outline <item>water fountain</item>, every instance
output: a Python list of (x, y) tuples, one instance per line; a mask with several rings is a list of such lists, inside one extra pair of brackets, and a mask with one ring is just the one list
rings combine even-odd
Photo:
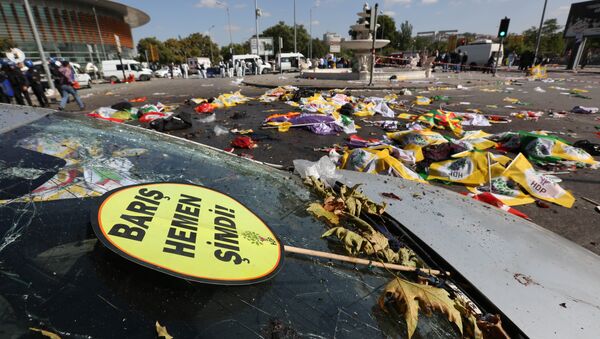
[[(369, 75), (372, 56), (370, 51), (373, 47), (373, 37), (367, 21), (369, 6), (366, 2), (361, 12), (357, 13), (359, 18), (358, 23), (350, 26), (355, 35), (352, 39), (341, 42), (341, 48), (354, 51), (354, 58), (352, 64), (352, 69), (319, 69), (317, 68), (303, 71), (300, 76), (306, 78), (337, 80), (356, 80), (365, 81), (369, 80)], [(373, 76), (375, 81), (388, 81), (392, 75), (397, 79), (402, 80), (424, 78), (426, 73), (422, 70), (393, 68), (389, 67), (387, 68), (376, 68)], [(385, 39), (375, 39), (375, 49), (383, 48), (391, 42)]]

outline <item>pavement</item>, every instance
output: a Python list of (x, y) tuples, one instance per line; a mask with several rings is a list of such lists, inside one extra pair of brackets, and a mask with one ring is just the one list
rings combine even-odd
[[(569, 111), (576, 105), (597, 106), (600, 101), (600, 74), (593, 72), (576, 74), (559, 72), (548, 74), (554, 82), (526, 81), (521, 74), (499, 72), (497, 77), (468, 72), (457, 74), (434, 73), (434, 78), (423, 81), (404, 82), (399, 88), (414, 88), (414, 94), (430, 96), (439, 95), (450, 96), (450, 108), (455, 111), (463, 111), (468, 108), (479, 108), (487, 114), (507, 115), (518, 110), (543, 111)], [(216, 121), (199, 128), (170, 132), (172, 134), (221, 149), (229, 147), (234, 135), (216, 136), (213, 130), (216, 125), (231, 129), (254, 129), (260, 147), (250, 150), (236, 150), (237, 155), (245, 154), (257, 160), (280, 165), (284, 168), (291, 168), (293, 159), (317, 160), (325, 154), (314, 149), (345, 143), (349, 135), (320, 136), (303, 129), (294, 129), (286, 133), (280, 133), (275, 130), (261, 130), (260, 126), (265, 117), (271, 114), (288, 112), (295, 110), (283, 102), (267, 103), (251, 102), (227, 109), (216, 110)], [(539, 225), (563, 236), (600, 255), (600, 214), (594, 211), (594, 206), (580, 198), (586, 197), (600, 202), (600, 181), (597, 170), (579, 169), (577, 171), (558, 175), (562, 179), (561, 186), (573, 193), (576, 198), (575, 205), (570, 209), (550, 204), (549, 208), (541, 208), (533, 204), (516, 207), (527, 214)], [(264, 93), (265, 88), (241, 84), (230, 79), (153, 79), (152, 81), (127, 84), (103, 84), (79, 91), (89, 110), (102, 106), (109, 106), (117, 102), (143, 96), (147, 97), (147, 103), (182, 104), (186, 99), (194, 97), (209, 98), (220, 94), (239, 90), (246, 96), (256, 97)], [(593, 115), (569, 114), (564, 118), (549, 118), (547, 112), (539, 121), (514, 119), (510, 124), (495, 124), (490, 127), (471, 127), (466, 130), (481, 129), (488, 132), (548, 130), (571, 142), (584, 139), (599, 143), (595, 127), (600, 125), (600, 114)], [(269, 83), (273, 86), (280, 84), (298, 85), (292, 74), (253, 76), (245, 78), (246, 83)], [(370, 127), (355, 118), (357, 124), (362, 126), (357, 135), (366, 138), (381, 138), (385, 131), (377, 127)], [(353, 95), (365, 95), (382, 96), (389, 93), (398, 93), (397, 88), (389, 89), (372, 88), (351, 90)], [(551, 88), (552, 86), (572, 89), (576, 88), (590, 91), (586, 94), (590, 99), (561, 94), (566, 91)], [(506, 97), (513, 97), (529, 104), (512, 109), (503, 107), (510, 104), (502, 100)], [(463, 186), (440, 185), (454, 191), (466, 192)], [(350, 84), (342, 81), (337, 88), (349, 88)], [(483, 92), (482, 88), (502, 90), (500, 92)], [(379, 115), (369, 120), (382, 120)], [(411, 99), (415, 96), (405, 96), (400, 99)], [(486, 105), (497, 105), (496, 109)], [(233, 119), (236, 115), (244, 118)], [(73, 103), (68, 108), (76, 108)], [(545, 92), (536, 91), (538, 87)]]

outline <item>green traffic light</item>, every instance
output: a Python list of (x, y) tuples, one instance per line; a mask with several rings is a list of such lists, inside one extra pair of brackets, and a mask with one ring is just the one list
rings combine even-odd
[(500, 32), (500, 37), (504, 37), (506, 34), (506, 32)]

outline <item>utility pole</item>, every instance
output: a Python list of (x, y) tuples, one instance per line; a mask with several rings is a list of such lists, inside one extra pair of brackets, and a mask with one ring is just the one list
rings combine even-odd
[(260, 13), (257, 3), (257, 0), (255, 0), (255, 17), (256, 33), (255, 31), (256, 37), (256, 42), (257, 54), (260, 58), (259, 32), (258, 17), (259, 19)]
[(32, 14), (30, 5), (28, 0), (24, 0), (25, 7), (30, 24), (34, 37), (40, 57), (48, 82), (49, 87), (56, 93), (56, 90), (51, 75), (46, 58), (45, 54), (37, 28), (34, 18)]
[(215, 2), (220, 5), (225, 7), (227, 15), (228, 21), (228, 27), (230, 42), (229, 47), (229, 51), (232, 56), (233, 54), (233, 46), (231, 24), (230, 16), (230, 12), (228, 4), (220, 1)]
[(309, 59), (312, 59), (312, 48), (313, 44), (312, 39), (312, 26), (313, 22), (312, 15), (312, 11), (314, 7), (311, 7), (309, 10), (309, 33), (310, 37), (309, 52)]
[(373, 77), (375, 61), (375, 55), (376, 57), (375, 48), (376, 38), (377, 26), (378, 4), (379, 3), (376, 3), (371, 13), (372, 16), (371, 19), (372, 44), (371, 53), (370, 76), (370, 78), (368, 86), (373, 86)]
[(92, 8), (94, 15), (98, 33), (103, 54), (105, 60), (108, 59), (106, 52), (104, 43), (100, 27), (95, 7), (92, 7)]
[(544, 5), (541, 18), (540, 25), (538, 30), (535, 53), (533, 60), (533, 65), (530, 66), (534, 66), (537, 60), (540, 45), (541, 41), (541, 36), (544, 20), (547, 4), (547, 0), (544, 0)]
[(211, 31), (215, 26), (216, 25), (211, 25), (208, 30), (209, 44), (210, 51), (210, 55), (211, 63), (213, 62), (213, 51), (212, 46)]
[(293, 6), (294, 24), (294, 53), (297, 53), (297, 34), (296, 15), (296, 0), (293, 1)]

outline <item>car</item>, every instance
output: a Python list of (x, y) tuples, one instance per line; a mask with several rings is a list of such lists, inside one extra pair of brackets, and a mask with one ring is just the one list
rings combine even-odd
[[(154, 76), (158, 78), (169, 78), (170, 76), (170, 72), (169, 68), (162, 68), (158, 70), (157, 69), (154, 73)], [(176, 77), (181, 77), (182, 75), (182, 73), (179, 67), (174, 67), (173, 70), (173, 76)]]
[(102, 70), (104, 78), (112, 82), (124, 81), (124, 77), (132, 77), (140, 81), (149, 81), (152, 76), (152, 70), (145, 68), (137, 61), (129, 59), (123, 59), (121, 60), (106, 60), (102, 61)]
[(91, 88), (92, 86), (91, 78), (89, 74), (82, 72), (81, 68), (79, 64), (72, 63), (74, 69), (76, 73), (76, 80), (79, 84), (81, 88)]
[[(0, 285), (0, 305), (4, 337), (23, 337), (32, 332), (75, 333), (82, 337), (156, 337), (158, 329), (178, 338), (211, 337), (285, 337), (350, 338), (407, 337), (404, 317), (395, 310), (383, 311), (377, 303), (387, 304), (386, 298), (378, 299), (388, 284), (397, 278), (426, 280), (429, 285), (453, 289), (455, 298), (466, 298), (468, 307), (499, 316), (506, 331), (512, 338), (596, 338), (600, 330), (600, 257), (551, 232), (504, 211), (438, 187), (397, 178), (340, 170), (329, 176), (333, 193), (360, 183), (363, 196), (376, 203), (387, 202), (386, 212), (368, 219), (369, 227), (388, 230), (390, 237), (413, 249), (416, 256), (430, 267), (450, 272), (436, 278), (423, 270), (410, 273), (394, 272), (372, 266), (363, 266), (287, 252), (276, 257), (285, 265), (247, 285), (232, 280), (227, 287), (203, 280), (207, 277), (181, 278), (183, 274), (146, 262), (123, 251), (159, 225), (180, 225), (196, 231), (168, 230), (171, 237), (193, 242), (194, 252), (179, 256), (193, 267), (205, 265), (202, 255), (220, 257), (226, 268), (215, 273), (252, 271), (253, 253), (276, 244), (325, 252), (344, 252), (344, 242), (330, 242), (320, 237), (331, 225), (307, 212), (307, 207), (322, 198), (296, 175), (265, 164), (181, 138), (139, 127), (35, 108), (1, 104), (0, 109), (0, 258), (3, 281)], [(433, 317), (419, 316), (414, 338), (462, 338), (462, 332), (436, 310), (441, 305), (435, 302)], [(113, 214), (110, 233), (123, 238), (119, 246), (106, 244), (106, 233), (100, 232), (103, 210)], [(156, 205), (171, 206), (178, 213), (199, 215), (210, 227), (197, 228)], [(251, 232), (235, 233), (236, 223), (241, 228), (251, 221), (262, 223), (272, 231), (272, 238)], [(204, 200), (177, 192), (177, 187), (195, 187), (209, 193)], [(174, 189), (167, 195), (137, 186), (165, 184)], [(154, 238), (146, 248), (174, 254), (162, 249), (167, 243)], [(108, 205), (110, 197), (128, 195), (136, 201), (118, 200)], [(438, 296), (417, 296), (422, 304)], [(182, 198), (197, 207), (181, 205)], [(253, 247), (237, 247), (242, 240)], [(130, 211), (123, 215), (112, 208)], [(317, 165), (311, 173), (321, 174)]]

